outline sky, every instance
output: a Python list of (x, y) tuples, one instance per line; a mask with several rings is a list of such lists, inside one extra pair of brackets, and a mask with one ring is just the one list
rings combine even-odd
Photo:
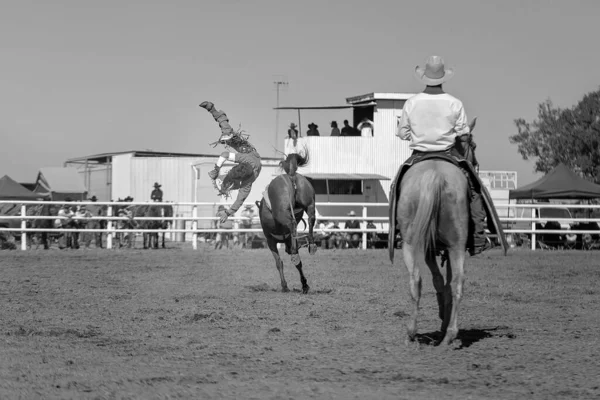
[[(441, 55), (456, 74), (443, 88), (462, 100), (469, 118), (478, 117), (475, 138), (481, 169), (517, 171), (519, 187), (538, 179), (532, 161), (524, 161), (508, 138), (517, 133), (514, 118), (536, 119), (538, 104), (550, 98), (559, 107), (572, 107), (586, 94), (600, 87), (600, 55), (595, 28), (600, 11), (599, 0), (410, 1), (384, 0), (330, 0), (160, 1), (152, 0), (54, 1), (2, 0), (0, 29), (0, 176), (7, 174), (19, 182), (33, 182), (40, 167), (61, 166), (66, 159), (101, 153), (138, 150), (216, 154), (210, 145), (221, 134), (216, 123), (198, 104), (208, 99), (227, 113), (233, 126), (243, 128), (263, 156), (273, 156), (276, 137), (276, 80), (283, 79), (290, 83), (279, 90), (280, 106), (344, 105), (347, 97), (373, 92), (418, 93), (424, 86), (413, 77), (414, 68), (432, 54)], [(303, 132), (308, 119), (318, 124), (322, 134), (329, 134), (329, 121), (350, 118), (350, 112), (318, 112), (303, 115)], [(295, 112), (280, 111), (277, 144), (281, 148), (288, 124), (296, 119)]]

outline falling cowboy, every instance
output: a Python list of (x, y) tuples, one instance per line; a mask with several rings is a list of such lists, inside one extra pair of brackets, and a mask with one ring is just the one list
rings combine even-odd
[(227, 115), (221, 110), (217, 110), (212, 102), (204, 102), (199, 105), (208, 111), (218, 123), (222, 132), (218, 141), (213, 143), (214, 146), (220, 144), (235, 151), (226, 151), (222, 152), (213, 170), (209, 171), (209, 176), (214, 182), (218, 177), (221, 168), (226, 161), (230, 161), (238, 164), (229, 171), (223, 180), (221, 186), (217, 187), (220, 195), (228, 196), (231, 190), (238, 190), (237, 198), (230, 208), (219, 211), (218, 215), (223, 223), (240, 208), (250, 193), (253, 183), (259, 175), (261, 170), (261, 161), (260, 156), (254, 147), (248, 140), (248, 135), (243, 134), (240, 130), (234, 131), (230, 125)]

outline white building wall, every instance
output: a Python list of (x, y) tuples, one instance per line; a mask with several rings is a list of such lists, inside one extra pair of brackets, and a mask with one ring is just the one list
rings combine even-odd
[(119, 198), (124, 198), (130, 195), (131, 191), (131, 182), (130, 178), (131, 174), (131, 161), (133, 157), (131, 153), (126, 154), (116, 155), (112, 156), (111, 187), (111, 200), (116, 200)]

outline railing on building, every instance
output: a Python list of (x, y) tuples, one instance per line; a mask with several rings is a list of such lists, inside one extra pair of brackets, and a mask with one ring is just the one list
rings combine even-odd
[[(198, 216), (198, 208), (203, 207), (209, 207), (214, 210), (220, 205), (227, 205), (228, 203), (189, 202), (171, 203), (127, 202), (72, 202), (73, 205), (107, 205), (107, 211), (106, 216), (92, 216), (84, 220), (107, 220), (107, 225), (105, 229), (46, 228), (27, 228), (27, 221), (39, 219), (68, 219), (60, 216), (41, 216), (27, 215), (27, 206), (50, 204), (62, 205), (66, 202), (30, 201), (8, 201), (2, 200), (0, 204), (20, 204), (20, 215), (0, 215), (0, 220), (20, 220), (20, 228), (0, 227), (0, 231), (21, 233), (21, 250), (27, 250), (27, 241), (25, 233), (35, 232), (62, 233), (66, 232), (103, 233), (107, 234), (107, 249), (112, 248), (113, 236), (119, 233), (170, 233), (171, 235), (181, 233), (192, 233), (191, 241), (193, 249), (197, 249), (199, 235), (210, 233), (260, 233), (261, 229), (240, 228), (240, 223), (248, 218), (237, 216), (232, 217), (234, 224), (234, 229), (212, 228), (203, 228), (198, 226), (199, 221), (214, 221), (219, 218), (213, 216), (208, 217)], [(582, 205), (540, 203), (536, 204), (497, 204), (496, 209), (508, 209), (507, 216), (499, 218), (505, 228), (504, 232), (507, 236), (518, 233), (531, 234), (531, 248), (536, 249), (536, 234), (599, 234), (598, 230), (536, 230), (535, 224), (550, 220), (560, 222), (593, 222), (600, 223), (600, 218), (544, 218), (536, 217), (536, 211), (542, 208), (577, 209), (600, 211), (600, 205)], [(128, 217), (113, 216), (113, 206), (146, 205), (150, 204), (160, 206), (191, 207), (191, 216), (156, 217), (135, 217), (135, 221), (152, 220), (171, 221), (170, 229), (117, 229), (115, 225), (117, 221), (130, 221)], [(317, 229), (319, 220), (336, 221), (347, 221), (349, 216), (330, 216), (318, 215), (314, 232), (335, 233), (343, 232), (358, 233), (362, 235), (361, 247), (366, 250), (368, 233), (388, 233), (388, 217), (368, 216), (368, 209), (376, 207), (389, 207), (388, 203), (365, 203), (342, 202), (338, 203), (317, 203), (316, 206), (362, 207), (362, 215), (352, 218), (361, 222), (371, 221), (381, 224), (381, 228), (371, 229), (362, 228), (358, 229)], [(511, 213), (515, 216), (517, 209), (532, 209), (532, 217), (510, 217)], [(531, 229), (509, 228), (517, 223), (531, 223)], [(190, 222), (190, 228), (176, 228), (177, 221)], [(308, 229), (301, 223), (299, 233), (306, 233)]]

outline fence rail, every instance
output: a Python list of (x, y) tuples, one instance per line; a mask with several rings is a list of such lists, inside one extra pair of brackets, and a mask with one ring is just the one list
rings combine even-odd
[[(220, 205), (228, 205), (232, 203), (186, 202), (173, 203), (143, 202), (93, 202), (87, 201), (66, 203), (76, 205), (82, 205), (107, 206), (106, 216), (95, 216), (83, 218), (58, 216), (27, 215), (28, 206), (52, 204), (57, 205), (64, 205), (65, 201), (13, 201), (1, 200), (0, 207), (4, 204), (18, 204), (20, 209), (18, 214), (10, 215), (0, 215), (0, 220), (8, 221), (13, 220), (21, 222), (19, 227), (0, 227), (0, 232), (33, 233), (38, 232), (61, 233), (68, 232), (101, 233), (107, 234), (107, 248), (112, 248), (112, 238), (118, 233), (192, 233), (192, 248), (197, 249), (198, 236), (207, 233), (261, 233), (262, 229), (254, 228), (248, 229), (239, 227), (240, 223), (249, 219), (241, 216), (233, 216), (234, 229), (216, 228), (198, 228), (198, 221), (215, 221), (220, 218), (213, 216), (207, 217), (198, 215), (198, 207), (208, 207), (214, 209)], [(536, 217), (537, 212), (543, 208), (600, 211), (600, 205), (590, 205), (550, 204), (543, 204), (496, 204), (498, 210), (507, 209), (507, 217), (499, 217), (502, 224), (507, 227), (504, 231), (506, 235), (519, 234), (531, 234), (531, 241), (532, 249), (536, 248), (536, 234), (543, 234), (600, 234), (598, 230), (540, 230), (535, 227), (536, 223), (548, 221), (584, 223), (600, 223), (600, 218), (568, 218)], [(113, 216), (114, 206), (149, 205), (180, 207), (184, 206), (191, 207), (191, 216), (153, 217), (134, 217), (135, 221), (158, 220), (171, 222), (169, 229), (117, 229), (115, 223), (119, 221), (131, 221), (133, 218)], [(360, 233), (362, 237), (362, 248), (367, 249), (367, 234), (372, 233), (388, 233), (388, 217), (368, 216), (368, 208), (389, 207), (389, 203), (364, 203), (334, 202), (330, 203), (318, 202), (316, 206), (335, 206), (361, 208), (363, 213), (352, 218), (362, 222), (371, 221), (381, 223), (381, 228), (371, 229), (364, 228), (356, 229), (314, 229), (318, 232), (326, 233), (335, 232)], [(105, 229), (49, 228), (35, 228), (27, 227), (27, 221), (47, 219), (56, 220), (60, 219), (91, 221), (95, 220), (108, 221)], [(319, 215), (316, 220), (339, 221), (347, 221), (349, 216), (327, 216)], [(515, 215), (518, 209), (531, 210), (531, 217), (510, 217), (511, 209)], [(508, 226), (519, 222), (531, 224), (531, 229), (522, 229)], [(176, 221), (190, 222), (191, 228), (175, 228)], [(21, 235), (21, 250), (27, 250), (27, 240), (26, 235)], [(305, 234), (308, 230), (304, 227), (298, 231)]]

